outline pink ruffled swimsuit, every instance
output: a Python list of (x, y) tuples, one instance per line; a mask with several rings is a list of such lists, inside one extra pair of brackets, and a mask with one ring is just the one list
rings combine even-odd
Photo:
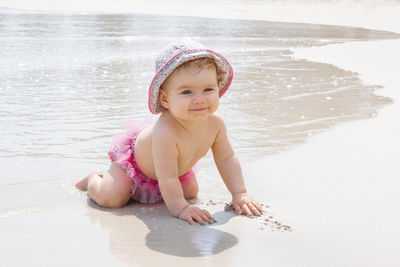
[[(145, 203), (149, 204), (163, 201), (159, 186), (157, 181), (146, 176), (139, 168), (136, 162), (134, 152), (134, 148), (137, 135), (146, 127), (150, 124), (146, 123), (128, 123), (126, 129), (126, 133), (115, 137), (115, 139), (112, 147), (108, 154), (112, 162), (119, 164), (125, 171), (127, 175), (133, 182), (133, 186), (131, 196), (131, 198), (141, 203)], [(194, 175), (193, 169), (178, 178), (184, 187), (185, 182), (191, 179)]]

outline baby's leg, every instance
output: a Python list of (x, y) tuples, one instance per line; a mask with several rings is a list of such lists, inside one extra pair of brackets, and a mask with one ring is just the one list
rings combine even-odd
[(103, 207), (110, 208), (119, 208), (123, 206), (130, 200), (133, 183), (126, 174), (124, 170), (119, 166), (113, 163), (109, 169), (107, 173), (94, 172), (77, 183), (76, 187), (82, 190), (87, 189), (89, 197), (99, 205)]
[(196, 198), (199, 190), (198, 189), (198, 185), (197, 180), (194, 174), (195, 173), (192, 173), (190, 178), (185, 179), (184, 184), (183, 182), (182, 187), (185, 199), (189, 199)]
[(87, 189), (88, 183), (90, 179), (94, 176), (98, 176), (102, 177), (103, 175), (101, 171), (94, 171), (87, 176), (82, 179), (76, 183), (75, 182), (75, 187), (79, 189), (79, 190), (86, 191)]

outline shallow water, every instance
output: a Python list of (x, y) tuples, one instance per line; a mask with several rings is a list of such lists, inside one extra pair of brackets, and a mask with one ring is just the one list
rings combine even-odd
[[(26, 208), (44, 202), (46, 198), (35, 195), (37, 188), (46, 185), (52, 189), (78, 179), (77, 174), (83, 175), (95, 168), (107, 168), (108, 160), (106, 153), (109, 148), (113, 135), (123, 132), (123, 122), (132, 118), (140, 120), (149, 116), (147, 105), (147, 88), (153, 76), (153, 62), (161, 48), (178, 38), (191, 38), (219, 51), (227, 57), (234, 67), (235, 77), (229, 92), (223, 97), (219, 111), (226, 119), (233, 145), (240, 159), (250, 160), (261, 156), (285, 151), (304, 142), (313, 135), (343, 122), (375, 117), (378, 109), (390, 103), (391, 99), (374, 94), (379, 87), (363, 85), (356, 73), (343, 70), (331, 65), (293, 59), (291, 49), (360, 40), (370, 40), (400, 38), (396, 34), (357, 28), (301, 24), (178, 17), (133, 15), (54, 13), (25, 13), (0, 8), (0, 112), (1, 128), (0, 155), (1, 167), (0, 174), (1, 196), (8, 201), (11, 194), (26, 189), (30, 201), (19, 199), (12, 203), (1, 201), (0, 212), (5, 212), (17, 208)], [(205, 192), (225, 191), (215, 179), (216, 171), (207, 157), (198, 173), (200, 184)]]

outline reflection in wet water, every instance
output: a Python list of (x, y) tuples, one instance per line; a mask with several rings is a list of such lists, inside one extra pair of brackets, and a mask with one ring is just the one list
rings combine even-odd
[[(192, 38), (220, 51), (232, 62), (235, 72), (235, 78), (229, 93), (223, 97), (220, 111), (227, 119), (233, 144), (238, 153), (250, 158), (286, 150), (295, 145), (303, 142), (311, 135), (345, 121), (373, 117), (378, 109), (392, 100), (374, 94), (376, 87), (363, 85), (356, 74), (325, 64), (296, 60), (291, 57), (291, 48), (315, 46), (358, 40), (398, 38), (396, 34), (364, 29), (319, 25), (159, 16), (129, 15), (37, 13), (20, 13), (0, 8), (0, 117), (2, 121), (0, 151), (0, 158), (15, 158), (14, 177), (20, 176), (16, 167), (22, 159), (40, 161), (45, 165), (48, 160), (63, 159), (89, 164), (101, 164), (107, 160), (106, 152), (110, 145), (112, 136), (123, 131), (123, 121), (131, 118), (142, 119), (149, 115), (147, 108), (147, 89), (153, 74), (153, 62), (160, 49), (177, 38)], [(0, 171), (0, 183), (8, 183), (8, 173)], [(32, 180), (44, 178), (32, 176)]]
[[(340, 122), (373, 117), (376, 113), (377, 108), (389, 103), (390, 99), (373, 94), (379, 86), (367, 86), (362, 84), (357, 74), (339, 69), (331, 65), (292, 59), (289, 52), (281, 52), (272, 60), (268, 60), (263, 53), (255, 53), (250, 57), (258, 59), (252, 67), (242, 67), (246, 70), (238, 73), (236, 87), (247, 89), (231, 92), (231, 103), (238, 108), (232, 110), (237, 121), (231, 126), (237, 129), (232, 132), (240, 142), (238, 146), (249, 153), (264, 154), (287, 150), (292, 146), (303, 142), (310, 136), (333, 126)], [(246, 130), (251, 133), (242, 134), (239, 129)]]
[(391, 101), (373, 94), (374, 88), (363, 86), (355, 74), (346, 72), (329, 65), (295, 60), (290, 57), (290, 47), (318, 45), (353, 40), (392, 38), (397, 36), (390, 33), (354, 28), (301, 24), (206, 19), (194, 18), (127, 15), (21, 14), (4, 12), (0, 14), (0, 23), (2, 30), (0, 34), (1, 54), (1, 117), (5, 126), (0, 131), (3, 138), (0, 156), (5, 157), (31, 156), (42, 157), (78, 158), (82, 160), (97, 160), (104, 157), (102, 152), (108, 148), (111, 136), (121, 130), (122, 122), (128, 118), (142, 118), (148, 114), (146, 106), (147, 87), (151, 78), (154, 58), (162, 46), (177, 38), (194, 38), (224, 52), (234, 65), (236, 77), (231, 90), (221, 106), (221, 113), (235, 115), (231, 122), (233, 141), (241, 153), (274, 153), (304, 140), (308, 135), (331, 126), (340, 121), (368, 117), (379, 107)]

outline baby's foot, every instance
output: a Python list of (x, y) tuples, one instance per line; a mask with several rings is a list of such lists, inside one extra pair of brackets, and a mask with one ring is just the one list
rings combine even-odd
[(102, 178), (103, 176), (103, 175), (100, 171), (96, 171), (91, 173), (90, 174), (82, 179), (76, 183), (75, 182), (75, 187), (79, 189), (79, 190), (86, 191), (88, 186), (89, 179), (90, 179), (94, 176), (98, 176)]

